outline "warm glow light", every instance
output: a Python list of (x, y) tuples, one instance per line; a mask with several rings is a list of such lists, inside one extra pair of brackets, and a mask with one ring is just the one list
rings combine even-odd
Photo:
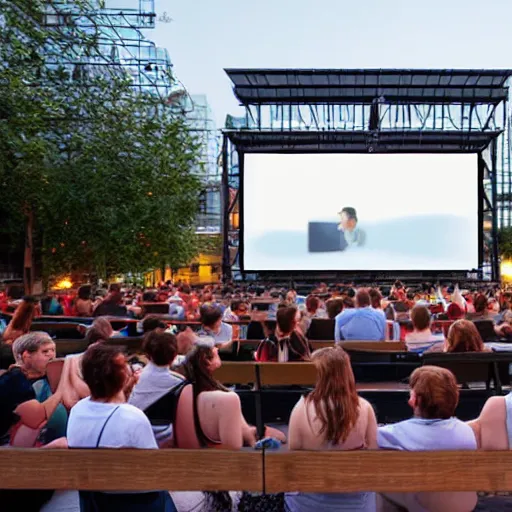
[(69, 289), (72, 287), (72, 283), (69, 278), (64, 278), (57, 283), (54, 288), (57, 289)]
[(512, 260), (506, 260), (501, 262), (501, 276), (507, 280), (512, 280)]

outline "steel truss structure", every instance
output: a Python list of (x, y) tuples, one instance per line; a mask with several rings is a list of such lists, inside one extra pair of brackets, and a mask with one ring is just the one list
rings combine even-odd
[[(479, 153), (479, 190), (480, 258), (477, 278), (499, 279), (499, 259), (497, 243), (498, 228), (512, 224), (512, 175), (510, 161), (509, 79), (512, 74), (510, 70), (372, 70), (226, 69), (233, 84), (235, 95), (245, 109), (245, 118), (228, 117), (223, 139), (223, 271), (225, 279), (246, 277), (240, 265), (240, 232), (239, 197), (243, 165), (243, 154), (247, 152), (468, 152)], [(368, 280), (377, 277), (368, 274)]]
[(140, 0), (138, 9), (121, 8), (115, 9), (106, 8), (101, 0), (50, 0), (47, 5), (43, 25), (48, 28), (53, 28), (63, 33), (70, 33), (77, 28), (96, 39), (96, 50), (94, 54), (84, 52), (84, 48), (76, 47), (65, 56), (58, 52), (54, 53), (48, 48), (48, 65), (66, 65), (72, 67), (72, 73), (78, 74), (84, 71), (108, 76), (108, 73), (125, 73), (130, 77), (133, 87), (142, 92), (149, 92), (157, 94), (163, 99), (167, 99), (177, 87), (177, 83), (173, 77), (171, 61), (167, 51), (145, 37), (142, 30), (155, 28), (156, 15), (153, 0)]

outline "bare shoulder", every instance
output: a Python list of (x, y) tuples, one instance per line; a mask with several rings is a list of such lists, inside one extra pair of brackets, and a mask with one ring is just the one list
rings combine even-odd
[(240, 407), (240, 401), (239, 396), (235, 393), (230, 391), (228, 392), (218, 390), (205, 393), (202, 393), (205, 399), (216, 406), (225, 408)]
[(363, 412), (370, 410), (370, 409), (373, 410), (372, 405), (365, 399), (361, 397), (359, 397), (359, 405), (362, 413)]

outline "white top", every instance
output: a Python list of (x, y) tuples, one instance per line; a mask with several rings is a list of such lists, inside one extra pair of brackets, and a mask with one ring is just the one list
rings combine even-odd
[(425, 329), (427, 330), (416, 332), (411, 332), (406, 334), (405, 341), (408, 350), (418, 351), (422, 351), (430, 349), (432, 351), (442, 351), (445, 339), (443, 334), (433, 334), (430, 329)]
[(208, 329), (202, 328), (196, 333), (198, 337), (208, 336), (214, 339), (216, 345), (226, 343), (232, 341), (233, 330), (232, 326), (226, 323), (222, 322), (218, 334)]
[(158, 449), (149, 420), (141, 410), (129, 404), (122, 404), (95, 402), (88, 397), (79, 401), (71, 410), (67, 427), (67, 439), (70, 448), (96, 448), (101, 431), (105, 424), (99, 447), (106, 448), (125, 448)]
[(277, 346), (278, 344), (278, 362), (288, 362), (289, 360), (289, 356), (288, 343), (284, 343), (282, 344), (278, 341)]
[(142, 410), (144, 410), (157, 401), (163, 396), (172, 388), (184, 380), (170, 371), (168, 367), (161, 367), (156, 365), (150, 361), (142, 371), (138, 381), (134, 387), (130, 396), (128, 403)]

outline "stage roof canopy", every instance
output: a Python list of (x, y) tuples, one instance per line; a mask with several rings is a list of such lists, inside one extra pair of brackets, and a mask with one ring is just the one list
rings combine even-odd
[(451, 131), (426, 131), (380, 132), (377, 138), (374, 132), (366, 131), (296, 131), (292, 132), (280, 131), (225, 130), (225, 134), (238, 149), (243, 152), (342, 152), (395, 151), (422, 152), (478, 152), (487, 147), (493, 139), (500, 135), (502, 131), (471, 132)]
[(357, 70), (339, 69), (225, 69), (233, 83), (235, 95), (243, 105), (260, 104), (307, 103), (320, 103), (351, 104), (370, 103), (380, 98), (387, 102), (410, 103), (463, 103), (472, 104), (479, 103), (496, 104), (509, 98), (507, 80), (512, 74), (512, 70), (432, 70), (410, 69), (361, 69)]

